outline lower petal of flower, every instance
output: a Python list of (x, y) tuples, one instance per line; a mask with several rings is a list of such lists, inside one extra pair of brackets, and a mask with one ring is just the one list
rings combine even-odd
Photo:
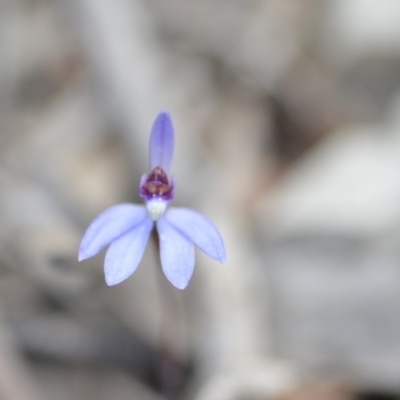
[(138, 226), (121, 237), (111, 244), (106, 254), (104, 265), (105, 278), (106, 282), (109, 286), (115, 285), (121, 282), (130, 276), (137, 268), (143, 256), (149, 236), (154, 224), (152, 220), (147, 216)]
[(194, 247), (193, 243), (180, 233), (164, 218), (160, 218), (157, 222), (157, 229), (159, 237), (160, 247), (160, 256), (162, 268), (166, 277), (174, 286), (180, 289), (184, 289), (187, 285), (193, 273), (195, 261)]
[(147, 214), (146, 208), (142, 205), (128, 204), (121, 204), (110, 207), (93, 220), (87, 229), (81, 241), (78, 257), (79, 261), (89, 258), (95, 255), (108, 245), (113, 241), (135, 227), (146, 218)]
[(203, 215), (193, 210), (184, 208), (170, 208), (165, 215), (165, 219), (174, 227), (194, 243), (201, 250), (210, 257), (224, 264), (226, 260), (226, 254), (223, 239), (214, 225)]

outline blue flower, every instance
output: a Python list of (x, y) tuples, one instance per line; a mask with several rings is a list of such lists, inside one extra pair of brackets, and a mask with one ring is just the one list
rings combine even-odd
[(193, 272), (195, 262), (194, 245), (201, 249), (205, 254), (221, 263), (225, 263), (226, 255), (222, 237), (212, 223), (201, 214), (190, 209), (182, 208), (167, 208), (173, 198), (175, 181), (168, 176), (172, 158), (174, 143), (174, 132), (169, 112), (162, 111), (157, 117), (153, 124), (150, 139), (150, 174), (142, 176), (140, 183), (139, 194), (145, 201), (145, 206), (127, 203), (112, 206), (99, 215), (88, 227), (81, 241), (79, 252), (79, 261), (92, 257), (109, 245), (105, 258), (104, 266), (105, 280), (108, 285), (115, 285), (127, 279), (137, 268), (143, 256), (151, 232), (155, 224), (159, 236), (161, 265), (167, 279), (177, 288), (184, 289), (188, 284)]

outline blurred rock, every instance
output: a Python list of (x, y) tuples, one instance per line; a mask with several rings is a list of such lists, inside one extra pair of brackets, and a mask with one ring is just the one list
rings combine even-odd
[(299, 55), (306, 40), (310, 28), (313, 24), (315, 1), (295, 1), (291, 0), (275, 1), (254, 0), (248, 1), (194, 1), (177, 0), (171, 1), (157, 0), (150, 3), (160, 23), (161, 30), (165, 31), (166, 37), (172, 39), (174, 45), (182, 49), (202, 54), (209, 58), (219, 61), (239, 78), (254, 87), (272, 88), (276, 82)]
[(378, 126), (347, 127), (331, 134), (322, 142), (313, 149), (289, 171), (276, 188), (274, 193), (260, 204), (259, 213), (264, 216), (263, 225), (273, 236), (300, 235), (311, 233), (328, 232), (358, 237), (379, 235), (398, 226), (400, 216), (400, 146), (384, 125)]
[(295, 360), (304, 367), (305, 375), (323, 378), (334, 376), (344, 379), (356, 388), (400, 391), (400, 325), (398, 315), (400, 300), (398, 282), (400, 278), (398, 242), (400, 223), (400, 152), (398, 128), (399, 102), (395, 101), (386, 124), (363, 126), (345, 129), (333, 133), (307, 154), (275, 188), (274, 196), (267, 198), (258, 212), (260, 230), (263, 234), (262, 248), (271, 291), (274, 301), (275, 340), (279, 354)]
[(279, 400), (354, 400), (359, 397), (357, 397), (342, 383), (338, 381), (321, 381), (323, 382), (314, 383), (304, 387), (299, 388), (296, 392), (289, 395)]
[(330, 0), (325, 3), (321, 42), (324, 51), (330, 62), (334, 64), (339, 63), (343, 66), (348, 66), (362, 59), (385, 55), (400, 55), (400, 27), (398, 23), (400, 16), (400, 4), (387, 0)]

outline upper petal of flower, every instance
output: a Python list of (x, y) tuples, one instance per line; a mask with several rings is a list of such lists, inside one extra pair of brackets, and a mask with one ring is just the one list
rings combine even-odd
[(176, 287), (183, 290), (187, 285), (193, 273), (194, 266), (195, 262), (194, 247), (193, 243), (180, 233), (163, 217), (157, 221), (157, 228), (159, 236), (160, 248), (160, 255), (162, 268), (168, 280)]
[(147, 216), (141, 223), (124, 235), (112, 243), (106, 254), (104, 266), (105, 277), (106, 283), (110, 286), (118, 284), (130, 276), (135, 271), (143, 256), (149, 236), (153, 226), (153, 221)]
[(208, 219), (201, 214), (190, 209), (182, 208), (171, 208), (165, 213), (165, 218), (168, 222), (189, 239), (205, 253), (210, 257), (224, 264), (226, 260), (226, 254), (223, 240), (217, 229), (215, 227)]
[(79, 261), (89, 258), (95, 255), (117, 238), (136, 226), (146, 218), (147, 214), (146, 207), (132, 204), (121, 204), (110, 207), (93, 220), (87, 229), (81, 241), (78, 257)]
[(172, 159), (174, 143), (174, 131), (170, 115), (167, 111), (163, 111), (158, 114), (155, 120), (152, 127), (150, 139), (150, 171), (157, 167), (161, 167), (164, 171), (168, 173)]

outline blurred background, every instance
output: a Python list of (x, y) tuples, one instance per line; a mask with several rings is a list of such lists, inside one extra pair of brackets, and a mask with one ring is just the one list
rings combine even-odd
[[(126, 400), (194, 399), (199, 400), (365, 400), (400, 399), (400, 2), (385, 0), (0, 0), (0, 400)], [(102, 210), (118, 202), (138, 202), (139, 177), (148, 171), (148, 141), (151, 124), (161, 108), (171, 111), (176, 131), (176, 146), (172, 172), (176, 179), (175, 205), (197, 209), (207, 215), (221, 231), (227, 247), (228, 264), (224, 267), (197, 252), (195, 274), (185, 292), (172, 288), (160, 271), (156, 247), (150, 242), (138, 271), (118, 287), (107, 287), (102, 273), (104, 254), (77, 264), (78, 244), (88, 223)]]

